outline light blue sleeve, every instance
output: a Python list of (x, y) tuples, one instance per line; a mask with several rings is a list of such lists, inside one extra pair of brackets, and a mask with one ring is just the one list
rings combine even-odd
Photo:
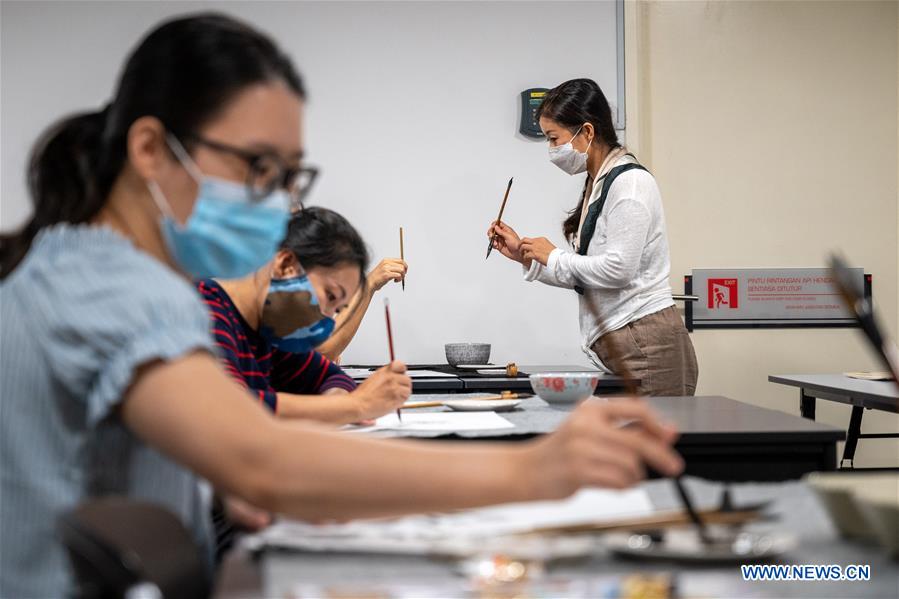
[(63, 294), (65, 301), (53, 303), (59, 307), (48, 318), (47, 361), (57, 384), (65, 385), (73, 397), (85, 401), (88, 424), (94, 426), (115, 410), (132, 384), (138, 367), (157, 360), (172, 361), (200, 349), (215, 353), (209, 329), (209, 315), (192, 285), (153, 259), (133, 249), (125, 255), (109, 255), (102, 266), (92, 262), (73, 264), (68, 268), (53, 268), (53, 278), (48, 278), (45, 293)]

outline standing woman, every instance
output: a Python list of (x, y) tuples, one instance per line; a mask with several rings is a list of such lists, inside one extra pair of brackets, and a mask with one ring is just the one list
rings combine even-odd
[(546, 238), (521, 238), (504, 223), (490, 225), (488, 236), (498, 235), (495, 247), (507, 257), (523, 264), (526, 280), (575, 290), (579, 296), (582, 348), (596, 365), (620, 374), (624, 367), (641, 381), (642, 392), (655, 396), (682, 396), (695, 394), (698, 369), (694, 349), (674, 304), (668, 280), (670, 272), (669, 249), (660, 192), (654, 178), (619, 142), (613, 125), (610, 106), (598, 85), (590, 79), (576, 79), (565, 82), (548, 92), (538, 112), (540, 126), (549, 143), (549, 160), (571, 176), (588, 173), (581, 199), (563, 223), (563, 232), (571, 248), (557, 248)]

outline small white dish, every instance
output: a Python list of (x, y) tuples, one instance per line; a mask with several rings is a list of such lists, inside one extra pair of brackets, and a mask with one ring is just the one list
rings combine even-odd
[(517, 399), (499, 400), (490, 400), (464, 399), (462, 400), (453, 400), (445, 401), (444, 405), (455, 411), (485, 411), (504, 412), (514, 410), (520, 405), (521, 401)]
[[(494, 364), (461, 364), (454, 367), (461, 370), (471, 370), (490, 369), (494, 369), (498, 367)], [(503, 367), (503, 371), (505, 370)]]

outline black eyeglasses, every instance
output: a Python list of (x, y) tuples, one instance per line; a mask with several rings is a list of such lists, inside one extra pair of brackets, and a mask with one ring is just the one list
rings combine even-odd
[(251, 201), (259, 202), (278, 189), (282, 189), (289, 193), (292, 213), (303, 209), (304, 199), (308, 194), (318, 175), (318, 168), (311, 166), (296, 167), (288, 164), (275, 152), (256, 152), (207, 139), (195, 134), (188, 134), (184, 139), (200, 144), (213, 150), (233, 155), (245, 161), (249, 167), (246, 184)]

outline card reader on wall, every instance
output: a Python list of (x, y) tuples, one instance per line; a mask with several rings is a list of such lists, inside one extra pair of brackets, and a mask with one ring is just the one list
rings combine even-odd
[(521, 92), (521, 112), (520, 133), (525, 136), (541, 140), (544, 136), (537, 120), (536, 113), (549, 89), (547, 88), (531, 88)]

